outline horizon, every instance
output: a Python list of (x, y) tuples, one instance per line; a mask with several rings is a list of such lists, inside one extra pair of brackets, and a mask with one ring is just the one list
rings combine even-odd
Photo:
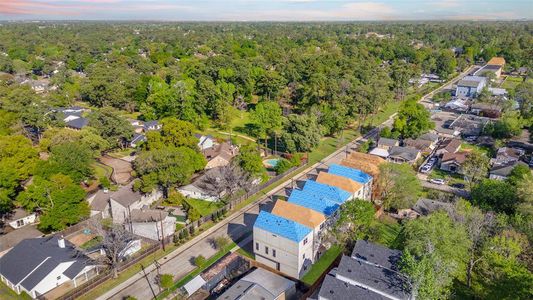
[(427, 21), (529, 21), (533, 19), (533, 1), (519, 0), (509, 4), (494, 0), (484, 1), (474, 0), (464, 3), (458, 0), (447, 0), (433, 1), (411, 0), (352, 1), (348, 0), (273, 0), (269, 1), (255, 0), (232, 0), (224, 1), (202, 0), (35, 0), (12, 0), (0, 4), (0, 21), (133, 21), (156, 22), (326, 22)]

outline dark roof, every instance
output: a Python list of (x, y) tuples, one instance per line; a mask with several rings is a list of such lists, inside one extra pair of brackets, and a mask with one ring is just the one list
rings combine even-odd
[(27, 239), (39, 237), (43, 236), (43, 233), (38, 230), (33, 226), (25, 226), (15, 230), (3, 235), (0, 235), (0, 252), (7, 250), (19, 244), (22, 240)]
[(159, 122), (156, 120), (154, 121), (148, 121), (144, 123), (144, 128), (154, 127), (158, 126)]
[(419, 139), (424, 140), (435, 142), (438, 141), (439, 137), (439, 135), (435, 133), (425, 133), (420, 136)]
[(407, 139), (405, 140), (404, 141), (404, 145), (406, 146), (415, 148), (421, 151), (426, 151), (431, 146), (433, 142), (429, 140), (419, 139)]
[(491, 168), (489, 173), (492, 175), (496, 175), (500, 176), (505, 177), (509, 176), (511, 172), (516, 166), (520, 164), (525, 166), (528, 167), (527, 163), (514, 161), (508, 164), (503, 165), (499, 166), (494, 166), (496, 167)]
[(462, 80), (456, 85), (460, 86), (471, 87), (475, 87), (477, 88), (480, 84), (480, 82), (479, 81), (463, 80)]
[(87, 118), (81, 117), (80, 117), (67, 122), (66, 123), (67, 126), (73, 128), (77, 129), (81, 129), (86, 126), (88, 125), (89, 121)]
[(395, 146), (390, 149), (389, 154), (391, 156), (400, 157), (408, 161), (411, 161), (416, 159), (420, 151), (416, 148), (408, 147)]
[(351, 280), (352, 281), (387, 294), (399, 299), (409, 299), (410, 297), (409, 291), (406, 288), (408, 281), (406, 277), (397, 272), (384, 268), (369, 264), (365, 262), (343, 255), (343, 256), (337, 270), (336, 277), (342, 276)]
[(388, 269), (394, 270), (398, 270), (397, 265), (402, 255), (402, 251), (387, 248), (364, 240), (357, 240), (351, 255), (353, 258), (366, 261), (370, 263), (378, 265)]
[(352, 285), (336, 278), (334, 276), (327, 274), (321, 286), (319, 293), (319, 297), (324, 299), (333, 300), (358, 300), (356, 299), (365, 300), (386, 300), (390, 298), (388, 298), (369, 290), (363, 288), (358, 286)]
[(143, 134), (135, 133), (131, 141), (131, 143), (145, 142), (147, 140), (145, 135)]
[(99, 190), (95, 195), (93, 199), (90, 204), (91, 210), (99, 211), (103, 211), (107, 206), (109, 204), (110, 194), (109, 192), (104, 192), (104, 190)]
[(133, 183), (135, 182), (131, 182), (131, 183), (125, 186), (124, 186), (117, 191), (111, 194), (110, 198), (116, 202), (120, 204), (125, 207), (127, 207), (132, 204), (140, 200), (142, 196), (140, 192), (136, 191), (138, 192), (133, 191)]
[(398, 144), (398, 140), (394, 139), (386, 138), (381, 137), (378, 141), (378, 145), (383, 145), (392, 147), (397, 145)]
[(446, 210), (447, 208), (452, 207), (452, 204), (444, 202), (433, 200), (432, 199), (420, 198), (412, 208), (414, 211), (421, 215), (425, 216), (433, 212), (440, 210)]
[(9, 214), (7, 216), (6, 223), (9, 222), (11, 222), (25, 217), (31, 214), (32, 214), (21, 208), (16, 208)]
[(26, 290), (31, 290), (61, 263), (68, 262), (78, 262), (69, 267), (63, 274), (71, 279), (80, 272), (86, 265), (90, 265), (91, 261), (85, 256), (75, 249), (73, 244), (65, 239), (65, 248), (58, 247), (58, 237), (53, 237), (48, 237), (29, 239), (23, 240), (0, 259), (0, 264), (2, 267), (0, 273), (12, 283), (16, 285), (20, 283)]
[(454, 162), (458, 164), (463, 164), (467, 159), (469, 152), (463, 151), (459, 151), (461, 152), (451, 153), (444, 153), (442, 159), (441, 158), (441, 163), (452, 162)]

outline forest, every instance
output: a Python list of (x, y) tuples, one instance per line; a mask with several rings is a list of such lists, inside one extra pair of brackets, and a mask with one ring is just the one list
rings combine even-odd
[[(497, 22), (226, 23), (37, 22), (0, 23), (0, 214), (17, 207), (41, 213), (40, 229), (49, 232), (61, 230), (88, 217), (90, 212), (83, 186), (95, 181), (105, 188), (110, 184), (91, 167), (105, 152), (125, 150), (134, 135), (134, 129), (127, 120), (160, 121), (163, 130), (147, 134), (147, 141), (138, 151), (133, 174), (140, 179), (136, 189), (147, 192), (156, 186), (168, 188), (189, 183), (193, 174), (203, 169), (206, 163), (196, 146), (193, 133), (235, 130), (234, 123), (242, 123), (238, 133), (252, 138), (265, 147), (295, 154), (313, 151), (324, 137), (339, 137), (347, 127), (362, 132), (371, 128), (369, 120), (396, 102), (407, 113), (425, 91), (408, 82), (422, 74), (435, 74), (444, 82), (472, 64), (482, 64), (495, 56), (503, 56), (507, 62), (505, 72), (533, 68), (533, 22)], [(409, 250), (405, 265), (420, 286), (420, 299), (469, 298), (476, 299), (526, 299), (533, 291), (532, 258), (533, 226), (531, 205), (501, 204), (505, 197), (531, 203), (531, 177), (518, 175), (515, 182), (502, 182), (508, 189), (481, 184), (473, 189), (473, 203), (461, 201), (453, 212), (437, 214), (408, 223), (402, 229), (397, 246)], [(78, 131), (70, 130), (56, 113), (57, 108), (79, 106), (89, 110), (88, 126)], [(256, 177), (264, 176), (256, 147), (244, 146), (238, 158), (240, 168)], [(364, 207), (351, 215), (364, 214), (358, 230), (351, 238), (372, 235), (373, 229), (365, 219)], [(515, 91), (533, 104), (531, 83), (524, 82)], [(434, 255), (426, 255), (422, 236), (438, 246)], [(530, 108), (521, 112), (522, 127), (532, 127)], [(45, 92), (38, 92), (25, 82), (46, 82)], [(420, 134), (421, 128), (409, 128), (402, 131), (405, 136)], [(390, 170), (400, 175), (410, 171)], [(401, 183), (397, 183), (396, 192), (401, 193)], [(407, 175), (403, 184), (411, 184)], [(425, 132), (431, 126), (423, 124)]]

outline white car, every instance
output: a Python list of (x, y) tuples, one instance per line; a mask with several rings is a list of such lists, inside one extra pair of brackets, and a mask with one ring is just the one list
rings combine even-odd
[(431, 170), (431, 166), (429, 165), (425, 165), (421, 168), (421, 172), (423, 173), (427, 173)]
[(442, 179), (431, 179), (430, 182), (431, 183), (439, 185), (444, 185), (445, 183), (446, 182)]

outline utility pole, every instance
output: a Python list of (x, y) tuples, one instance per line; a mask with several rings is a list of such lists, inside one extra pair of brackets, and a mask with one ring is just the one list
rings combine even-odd
[(162, 214), (160, 211), (159, 216), (160, 214), (161, 234), (162, 238), (161, 240), (162, 244), (162, 248), (164, 252), (165, 250), (165, 237), (163, 227), (163, 221)]
[(141, 267), (144, 274), (144, 276), (148, 283), (151, 291), (153, 295), (153, 299), (156, 299), (157, 296), (152, 286), (152, 284), (149, 279), (147, 274), (143, 265), (141, 263)]

